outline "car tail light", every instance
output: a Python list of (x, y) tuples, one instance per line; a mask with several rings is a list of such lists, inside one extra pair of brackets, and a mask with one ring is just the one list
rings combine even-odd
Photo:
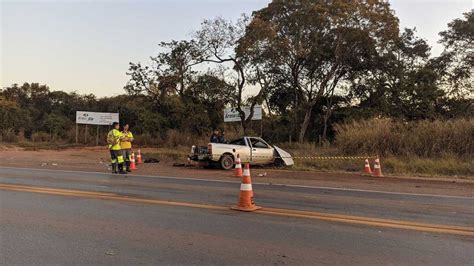
[(212, 144), (208, 144), (208, 154), (212, 154)]

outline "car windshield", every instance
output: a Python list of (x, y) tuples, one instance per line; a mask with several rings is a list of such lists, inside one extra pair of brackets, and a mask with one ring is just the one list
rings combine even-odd
[(246, 146), (246, 143), (244, 138), (239, 139), (235, 140), (234, 140), (228, 143), (234, 145)]

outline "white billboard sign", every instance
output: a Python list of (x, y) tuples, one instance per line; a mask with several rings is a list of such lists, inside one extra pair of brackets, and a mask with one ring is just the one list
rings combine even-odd
[[(224, 122), (236, 122), (241, 121), (241, 119), (238, 111), (233, 108), (225, 108), (224, 113)], [(253, 120), (262, 120), (262, 106), (255, 106), (254, 109), (254, 113), (252, 119)], [(250, 107), (244, 107), (241, 109), (245, 112), (246, 118), (246, 119), (249, 117), (250, 113)]]
[(119, 122), (119, 114), (117, 113), (110, 113), (94, 112), (80, 111), (76, 111), (76, 124), (80, 124), (101, 125), (110, 125), (114, 122)]

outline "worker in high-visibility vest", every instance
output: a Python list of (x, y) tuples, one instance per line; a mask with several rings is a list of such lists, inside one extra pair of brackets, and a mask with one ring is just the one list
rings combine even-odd
[(134, 139), (133, 133), (128, 130), (130, 129), (128, 124), (125, 124), (122, 132), (123, 138), (121, 141), (121, 147), (122, 149), (125, 162), (126, 170), (127, 172), (131, 172), (130, 167), (131, 155), (132, 151), (132, 143)]
[(112, 173), (126, 174), (128, 172), (125, 172), (123, 168), (124, 164), (124, 159), (121, 146), (121, 142), (123, 138), (123, 136), (119, 129), (120, 127), (119, 123), (117, 122), (112, 123), (113, 129), (108, 132), (107, 139), (108, 147), (110, 151), (111, 159)]

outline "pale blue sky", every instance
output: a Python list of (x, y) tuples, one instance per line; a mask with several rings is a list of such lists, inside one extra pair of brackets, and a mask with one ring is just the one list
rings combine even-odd
[[(267, 5), (270, 0), (183, 0), (125, 1), (12, 1), (0, 0), (0, 68), (1, 87), (9, 86), (14, 83), (37, 82), (48, 85), (54, 90), (77, 91), (81, 93), (93, 93), (99, 96), (110, 96), (123, 93), (123, 87), (127, 80), (125, 73), (128, 67), (128, 62), (148, 62), (150, 55), (157, 53), (157, 44), (162, 41), (185, 39), (189, 37), (191, 32), (199, 28), (200, 21), (218, 16), (235, 19), (242, 13), (250, 13)], [(390, 0), (392, 6), (400, 20), (402, 27), (416, 27), (420, 36), (428, 41), (433, 48), (433, 54), (437, 56), (442, 50), (438, 43), (438, 32), (445, 29), (448, 22), (473, 8), (473, 0)]]

